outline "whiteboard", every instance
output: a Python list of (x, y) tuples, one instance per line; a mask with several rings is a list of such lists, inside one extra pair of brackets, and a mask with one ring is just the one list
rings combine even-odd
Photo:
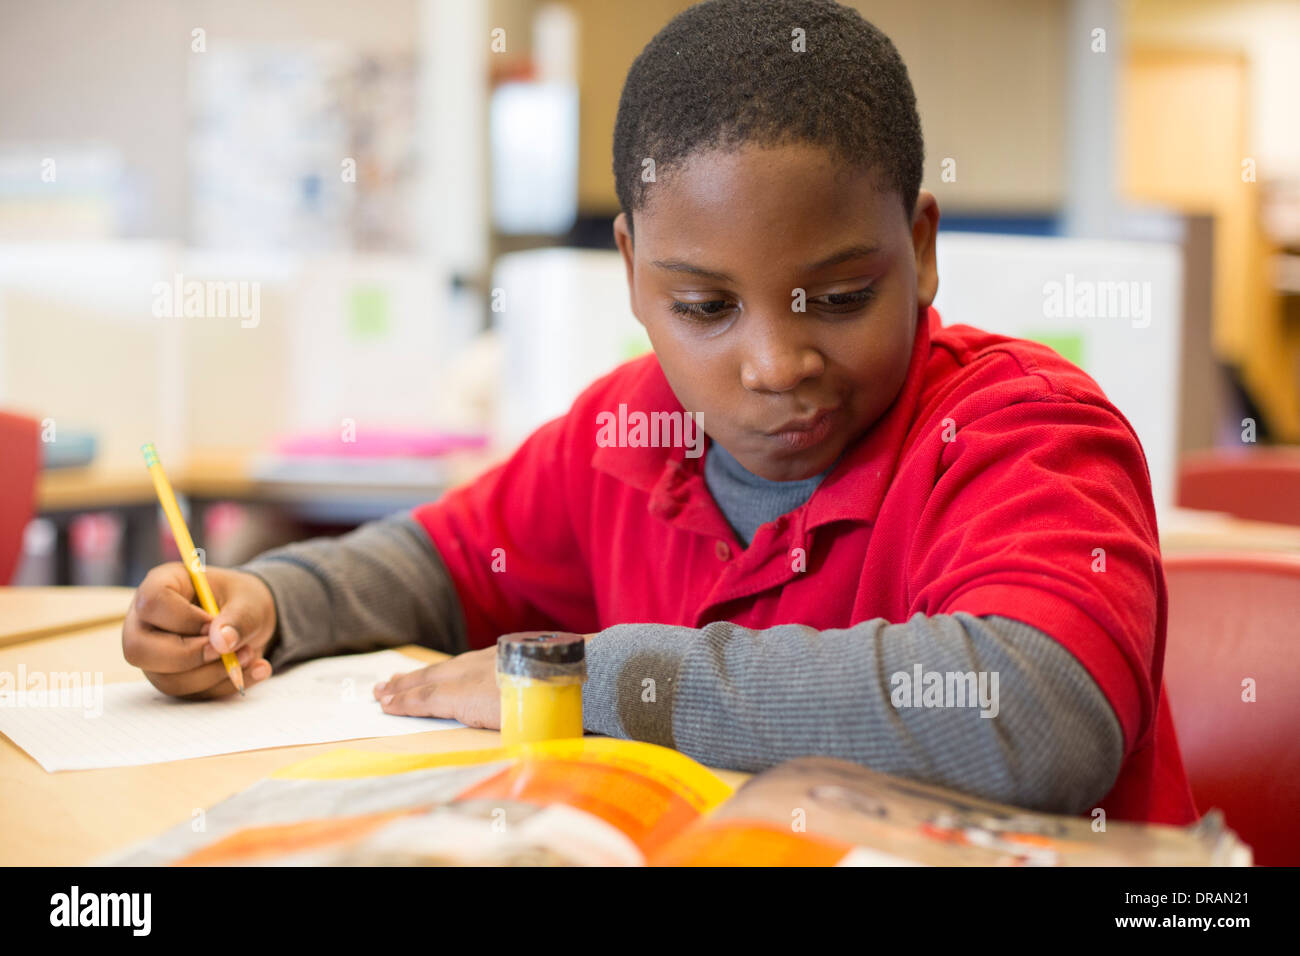
[(1146, 453), (1156, 508), (1173, 506), (1176, 474), (1182, 317), (1182, 255), (1175, 243), (1093, 240), (956, 233), (944, 234), (941, 229), (937, 243), (939, 289), (935, 304), (945, 325), (968, 324), (991, 332), (1047, 342), (1086, 371), (1133, 426)]

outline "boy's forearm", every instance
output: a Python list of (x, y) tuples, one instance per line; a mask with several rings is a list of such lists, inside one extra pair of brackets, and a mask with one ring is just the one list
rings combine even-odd
[[(889, 773), (1020, 806), (1058, 812), (1080, 812), (1096, 804), (1113, 786), (1122, 761), (1123, 735), (1109, 703), (1079, 662), (1051, 637), (1018, 621), (958, 615), (916, 616), (902, 625), (870, 620), (850, 628), (822, 631), (793, 624), (754, 631), (721, 621), (700, 629), (654, 625), (621, 625), (606, 630), (588, 643), (589, 678), (583, 698), (587, 730), (663, 744), (713, 766), (755, 771), (798, 756), (819, 754), (843, 758)], [(909, 702), (902, 699), (904, 674), (910, 696), (918, 663), (925, 673), (983, 675), (986, 692), (996, 687), (996, 716), (982, 717), (978, 699), (973, 706), (926, 706), (927, 696)]]
[(453, 654), (467, 649), (463, 616), (451, 578), (424, 530), (407, 514), (368, 523), (342, 537), (313, 539), (269, 551), (238, 569), (258, 575), (268, 585), (276, 602), (277, 628), (265, 655), (274, 668), (310, 658), (418, 643)]

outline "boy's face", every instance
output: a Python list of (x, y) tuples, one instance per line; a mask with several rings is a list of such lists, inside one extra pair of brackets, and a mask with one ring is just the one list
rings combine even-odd
[[(904, 384), (919, 310), (931, 304), (938, 286), (933, 243), (939, 216), (934, 196), (922, 191), (911, 223), (895, 190), (878, 188), (875, 177), (842, 164), (822, 149), (804, 145), (766, 147), (747, 145), (736, 150), (699, 153), (651, 188), (646, 204), (635, 213), (635, 245), (623, 214), (615, 220), (615, 238), (625, 260), (633, 312), (646, 329), (669, 384), (686, 410), (702, 413), (702, 428), (753, 473), (771, 480), (798, 480), (822, 472), (887, 410)], [(804, 311), (798, 311), (797, 290), (803, 290)]]

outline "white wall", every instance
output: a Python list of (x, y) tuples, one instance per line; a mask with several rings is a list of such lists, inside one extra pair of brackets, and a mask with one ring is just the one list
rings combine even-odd
[(416, 50), (420, 0), (224, 0), (213, 2), (162, 0), (42, 0), (37, 2), (5, 1), (0, 31), (0, 144), (55, 144), (102, 142), (117, 148), (142, 195), (138, 218), (128, 223), (125, 235), (182, 238), (187, 235), (187, 66), (198, 53), (191, 52), (191, 30), (205, 28), (208, 50), (230, 40), (295, 43), (324, 40), (359, 50)]

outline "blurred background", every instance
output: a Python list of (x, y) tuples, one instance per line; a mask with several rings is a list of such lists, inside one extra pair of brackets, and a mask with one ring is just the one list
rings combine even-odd
[[(176, 557), (138, 448), (155, 441), (208, 563), (233, 564), (275, 543), (346, 528), (434, 497), (499, 460), (595, 377), (649, 345), (632, 316), (610, 229), (617, 207), (610, 167), (613, 125), (623, 76), (643, 44), (687, 3), (676, 0), (220, 0), (0, 0), (0, 355), (0, 584), (133, 584), (162, 558)], [(939, 309), (945, 320), (1042, 340), (1088, 370), (1134, 424), (1147, 452), (1166, 548), (1237, 545), (1300, 553), (1300, 305), (1300, 3), (1269, 0), (854, 0), (899, 47), (917, 90), (927, 149), (925, 183), (942, 207)]]

